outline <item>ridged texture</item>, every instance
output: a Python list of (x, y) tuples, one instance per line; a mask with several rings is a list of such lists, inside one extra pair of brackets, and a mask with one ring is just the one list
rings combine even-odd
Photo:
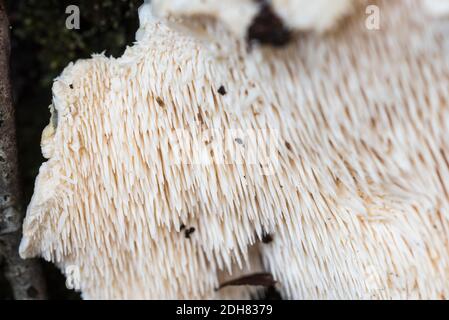
[[(445, 298), (449, 296), (449, 135), (449, 23), (423, 14), (420, 1), (379, 1), (382, 17), (380, 31), (366, 30), (364, 14), (355, 14), (337, 33), (328, 36), (304, 35), (283, 50), (254, 48), (250, 51), (221, 25), (204, 18), (170, 22), (149, 19), (139, 31), (139, 41), (119, 59), (96, 56), (69, 66), (54, 84), (53, 92), (58, 121), (57, 129), (46, 129), (42, 145), (50, 159), (42, 165), (25, 222), (21, 253), (25, 257), (40, 255), (57, 263), (63, 269), (68, 265), (80, 265), (83, 298), (186, 298), (249, 297), (246, 287), (227, 293), (214, 291), (223, 270), (237, 269), (251, 258), (256, 261), (247, 268), (262, 268), (273, 273), (284, 298)], [(207, 147), (221, 145), (226, 137), (226, 145), (243, 157), (225, 164), (199, 163), (199, 158), (211, 154)], [(246, 134), (256, 132), (262, 146), (270, 146), (272, 167), (262, 167), (247, 154), (255, 151), (255, 142)], [(262, 237), (263, 230), (273, 235), (272, 243), (255, 245), (257, 253), (248, 255), (248, 248)], [(215, 137), (190, 145), (205, 129), (212, 129)], [(181, 224), (196, 229), (189, 240), (179, 231)], [(188, 138), (174, 138), (181, 128)], [(180, 149), (185, 156), (184, 161), (175, 161)], [(226, 95), (218, 94), (219, 86), (225, 87)], [(261, 255), (263, 267), (257, 260)]]

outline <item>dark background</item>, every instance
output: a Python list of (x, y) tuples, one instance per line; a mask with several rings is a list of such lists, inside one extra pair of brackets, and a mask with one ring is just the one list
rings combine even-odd
[[(34, 182), (40, 165), (45, 159), (41, 156), (40, 141), (42, 131), (49, 121), (50, 115), (48, 107), (51, 103), (51, 90), (53, 79), (59, 75), (67, 64), (78, 59), (89, 58), (92, 53), (100, 53), (104, 51), (106, 55), (117, 57), (122, 54), (127, 45), (132, 45), (138, 25), (137, 10), (144, 0), (6, 0), (11, 26), (11, 44), (12, 48), (11, 59), (11, 73), (16, 114), (19, 163), (22, 185), (24, 207), (28, 204), (33, 192)], [(53, 265), (42, 260), (49, 298), (54, 299), (79, 299), (79, 294), (66, 289), (64, 276)], [(68, 5), (79, 5), (81, 19), (80, 30), (68, 30), (65, 25), (68, 16), (65, 12)], [(13, 299), (11, 291), (1, 271), (2, 267), (0, 264), (0, 299)]]

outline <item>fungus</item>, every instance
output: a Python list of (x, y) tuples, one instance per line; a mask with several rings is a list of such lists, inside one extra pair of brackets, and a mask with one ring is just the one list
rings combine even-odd
[(165, 107), (165, 103), (164, 102), (160, 97), (156, 97), (156, 101), (159, 106), (161, 107)]
[(264, 244), (267, 244), (272, 242), (273, 240), (273, 236), (271, 234), (264, 232), (262, 236), (262, 239), (261, 239)]
[(290, 41), (292, 31), (307, 31), (311, 30), (322, 32), (330, 30), (341, 19), (351, 11), (355, 0), (277, 0), (230, 0), (226, 1), (218, 0), (152, 0), (154, 15), (161, 17), (186, 18), (200, 16), (212, 16), (223, 22), (229, 30), (242, 39), (246, 37), (248, 41), (253, 41), (274, 46), (283, 46)]
[[(238, 35), (228, 24), (239, 12), (246, 29), (257, 11), (249, 1), (218, 1), (226, 6), (214, 12), (227, 17), (222, 21), (188, 15), (179, 21), (170, 15), (153, 16), (148, 3), (139, 10), (141, 21), (136, 44), (128, 48), (122, 57), (115, 59), (99, 55), (69, 65), (53, 85), (52, 121), (42, 135), (42, 151), (48, 161), (41, 166), (24, 224), (20, 253), (23, 258), (41, 256), (57, 264), (65, 274), (76, 270), (83, 299), (249, 298), (253, 292), (248, 286), (227, 287), (215, 292), (220, 283), (253, 273), (270, 273), (284, 299), (440, 298), (449, 295), (447, 272), (449, 268), (449, 201), (448, 98), (446, 84), (448, 72), (447, 60), (449, 37), (441, 21), (422, 14), (421, 1), (378, 1), (382, 11), (382, 32), (369, 32), (364, 26), (365, 15), (353, 14), (337, 37), (317, 35), (295, 39), (283, 50), (256, 47), (251, 53), (246, 52), (245, 32)], [(313, 26), (317, 30), (327, 27), (336, 13), (328, 13), (323, 1), (272, 1), (273, 9), (292, 29)], [(157, 13), (170, 9), (173, 14), (211, 1), (153, 1)], [(226, 100), (210, 88), (213, 83), (226, 83)], [(234, 130), (245, 131), (246, 148), (236, 145)], [(264, 229), (277, 236), (268, 246), (256, 241), (263, 239)], [(301, 2), (314, 16), (305, 20), (303, 12), (290, 8)], [(179, 240), (192, 226), (200, 226), (188, 242)], [(212, 131), (214, 139), (208, 146), (202, 139), (204, 130)], [(343, 1), (329, 1), (331, 10), (343, 11)], [(163, 111), (154, 96), (165, 102)], [(72, 90), (65, 84), (77, 83)]]
[(447, 0), (423, 0), (425, 9), (431, 14), (435, 16), (442, 17), (448, 16), (449, 14), (449, 1)]

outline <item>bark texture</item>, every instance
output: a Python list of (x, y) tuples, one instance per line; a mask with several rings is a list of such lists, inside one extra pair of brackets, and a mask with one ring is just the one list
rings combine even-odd
[(14, 113), (9, 74), (10, 44), (9, 33), (9, 23), (4, 2), (0, 0), (0, 256), (5, 266), (5, 276), (9, 280), (15, 299), (45, 299), (45, 285), (41, 273), (40, 266), (36, 260), (22, 260), (17, 253), (21, 237), (21, 230), (23, 215), (23, 209), (21, 205), (21, 198), (19, 180), (15, 128)]

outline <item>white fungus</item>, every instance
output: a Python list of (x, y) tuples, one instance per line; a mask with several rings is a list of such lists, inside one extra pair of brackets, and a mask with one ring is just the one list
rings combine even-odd
[(449, 0), (423, 0), (424, 2), (425, 8), (429, 13), (433, 15), (442, 17), (447, 16), (449, 15)]
[[(25, 220), (20, 254), (24, 257), (41, 256), (57, 264), (65, 272), (76, 267), (83, 299), (132, 298), (248, 298), (253, 289), (245, 287), (215, 290), (223, 279), (260, 270), (271, 272), (284, 299), (375, 298), (449, 298), (449, 116), (447, 83), (449, 76), (449, 35), (443, 21), (422, 14), (421, 1), (378, 1), (382, 14), (381, 32), (366, 29), (364, 14), (355, 12), (336, 35), (307, 35), (293, 39), (290, 45), (282, 49), (257, 47), (248, 52), (246, 42), (219, 22), (203, 17), (174, 20), (152, 16), (148, 3), (140, 11), (142, 20), (137, 43), (117, 59), (99, 55), (69, 65), (54, 83), (52, 113), (56, 118), (43, 133), (42, 150), (48, 161), (42, 164)], [(286, 18), (294, 26), (307, 25), (302, 18)], [(259, 243), (266, 231), (274, 237), (270, 243)], [(242, 4), (243, 18), (254, 13)], [(185, 1), (171, 1), (182, 9)], [(186, 239), (185, 228), (195, 228)], [(319, 21), (320, 28), (331, 24)], [(272, 1), (275, 7), (285, 1)], [(217, 92), (222, 85), (226, 95)]]
[(154, 14), (160, 17), (167, 17), (178, 18), (200, 16), (213, 16), (223, 22), (229, 30), (233, 31), (235, 35), (242, 37), (246, 35), (247, 31), (254, 19), (260, 11), (261, 7), (266, 4), (272, 8), (274, 13), (280, 17), (286, 26), (293, 30), (313, 30), (322, 32), (328, 30), (335, 25), (337, 21), (346, 15), (350, 10), (355, 0), (316, 0), (312, 1), (308, 0), (276, 0), (268, 1), (264, 0), (260, 1), (248, 0), (229, 0), (225, 1), (219, 0), (153, 0), (152, 3)]

